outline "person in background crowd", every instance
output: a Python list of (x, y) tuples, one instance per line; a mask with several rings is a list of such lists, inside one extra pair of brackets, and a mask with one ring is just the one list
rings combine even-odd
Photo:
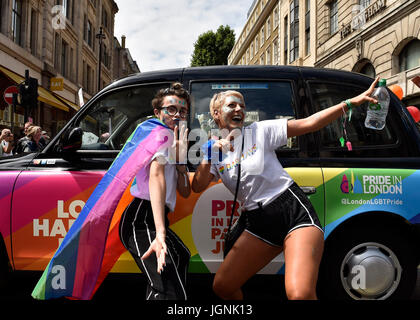
[(27, 138), (28, 136), (28, 141), (23, 150), (23, 152), (38, 152), (42, 150), (44, 146), (41, 142), (41, 135), (42, 135), (41, 131), (41, 127), (37, 126), (31, 126), (27, 129), (26, 134)]
[(27, 136), (27, 132), (30, 127), (33, 126), (33, 122), (29, 121), (24, 124), (24, 128), (23, 132), (24, 136), (17, 141), (16, 146), (14, 150), (14, 154), (18, 154), (23, 153), (26, 146), (29, 141), (29, 139)]
[(99, 139), (100, 144), (101, 143), (105, 143), (107, 141), (110, 136), (111, 135), (107, 132), (106, 132), (102, 134), (101, 135)]
[(43, 130), (41, 133), (41, 136), (40, 143), (42, 146), (42, 148), (46, 148), (44, 147), (49, 143), (51, 139), (47, 132)]
[(12, 151), (14, 144), (14, 137), (11, 131), (9, 131), (11, 130), (6, 128), (1, 131), (0, 140), (0, 157), (6, 156), (10, 156), (13, 154)]

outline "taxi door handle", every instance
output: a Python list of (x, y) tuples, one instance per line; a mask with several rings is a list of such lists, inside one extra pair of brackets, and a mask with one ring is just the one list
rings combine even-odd
[(300, 187), (303, 191), (304, 193), (308, 195), (315, 194), (316, 192), (316, 188), (314, 187), (302, 186), (304, 187)]

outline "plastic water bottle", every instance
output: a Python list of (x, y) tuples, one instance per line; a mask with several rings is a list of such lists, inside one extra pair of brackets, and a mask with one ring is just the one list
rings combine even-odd
[(386, 88), (386, 79), (381, 79), (379, 82), (379, 87), (375, 89), (372, 95), (378, 102), (377, 104), (369, 103), (367, 110), (367, 115), (365, 121), (365, 127), (370, 129), (381, 130), (385, 127), (387, 114), (388, 113), (390, 98), (389, 94)]

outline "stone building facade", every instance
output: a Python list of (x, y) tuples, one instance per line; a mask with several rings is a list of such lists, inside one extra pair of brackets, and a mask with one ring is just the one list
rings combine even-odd
[[(420, 89), (411, 80), (420, 75), (420, 0), (384, 0), (322, 1), (318, 0), (318, 17), (317, 21), (318, 35), (316, 67), (322, 67), (346, 70), (368, 74), (373, 77), (378, 76), (387, 79), (387, 85), (397, 84), (403, 89), (403, 100), (407, 106), (412, 105), (420, 107)], [(332, 15), (332, 9), (335, 5), (337, 9), (337, 22), (333, 22)]]
[(113, 66), (113, 78), (118, 79), (122, 78), (134, 73), (139, 73), (140, 71), (136, 61), (132, 57), (129, 50), (126, 46), (126, 37), (122, 35), (121, 40), (121, 45), (118, 40), (118, 39), (114, 37), (113, 52), (113, 57), (114, 61)]
[[(420, 78), (420, 1), (416, 0), (273, 0), (255, 0), (248, 13), (248, 19), (231, 52), (228, 59), (229, 64), (261, 64), (309, 66), (338, 69), (362, 73), (387, 79), (388, 86), (395, 84), (403, 89), (403, 100), (407, 106), (414, 105), (420, 108), (420, 88), (412, 81)], [(262, 27), (267, 25), (267, 20), (276, 21), (269, 38), (260, 46), (263, 50), (255, 51), (255, 44), (262, 32)], [(272, 58), (268, 60), (260, 57), (271, 47)]]
[(247, 65), (252, 64), (275, 65), (314, 65), (316, 54), (315, 48), (316, 30), (315, 26), (316, 14), (316, 2), (313, 0), (294, 0), (290, 1), (268, 0), (255, 0), (248, 12), (248, 19), (231, 52), (228, 58), (228, 64), (238, 64)]
[[(38, 79), (38, 105), (36, 110), (31, 110), (30, 116), (34, 123), (41, 125), (53, 137), (79, 108), (79, 89), (83, 88), (83, 98), (85, 102), (94, 94), (114, 79), (114, 21), (118, 8), (114, 0), (0, 0), (1, 21), (0, 26), (0, 90), (2, 94), (7, 86), (18, 84), (24, 80), (25, 70), (29, 70), (29, 76)], [(1, 98), (0, 109), (0, 128), (13, 125), (17, 134), (23, 125), (23, 108), (18, 107), (14, 116), (10, 107)], [(101, 40), (97, 37), (101, 30), (103, 35)], [(103, 44), (100, 57), (100, 40)], [(99, 61), (101, 61), (101, 72), (99, 72)], [(138, 72), (138, 68), (131, 71)]]

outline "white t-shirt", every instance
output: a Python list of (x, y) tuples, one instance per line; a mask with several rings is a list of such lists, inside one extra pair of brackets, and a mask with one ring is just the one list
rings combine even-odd
[(168, 156), (168, 148), (164, 151), (160, 151), (155, 154), (152, 158), (147, 166), (138, 172), (132, 185), (130, 191), (133, 196), (141, 199), (150, 200), (149, 186), (149, 182), (150, 164), (154, 159), (159, 158), (159, 161), (163, 161), (166, 162), (164, 170), (165, 171), (166, 193), (166, 204), (171, 211), (175, 211), (174, 210), (176, 203), (176, 191), (178, 174), (176, 170), (176, 165), (167, 162)]
[[(258, 208), (258, 202), (264, 205), (270, 202), (292, 185), (293, 180), (281, 165), (276, 155), (275, 150), (279, 147), (287, 144), (287, 119), (279, 119), (256, 122), (242, 129), (242, 134), (245, 134), (244, 139), (244, 145), (241, 163), (241, 179), (238, 192), (238, 200), (242, 202), (243, 208), (247, 210), (252, 210)], [(220, 162), (216, 164), (212, 164), (210, 171), (215, 177), (221, 178), (225, 186), (234, 194), (236, 188), (239, 158), (241, 151), (242, 138), (237, 137), (234, 141), (234, 151), (227, 153), (225, 158)]]
[(13, 154), (11, 150), (9, 153), (4, 152), (4, 149), (2, 148), (7, 148), (9, 144), (10, 143), (4, 140), (3, 141), (2, 139), (1, 144), (0, 156), (12, 156)]

